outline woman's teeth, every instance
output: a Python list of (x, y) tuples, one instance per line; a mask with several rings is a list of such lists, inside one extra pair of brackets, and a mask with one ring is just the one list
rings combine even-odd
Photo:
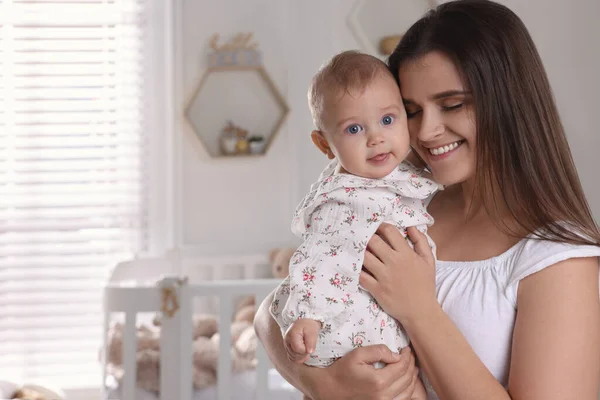
[(459, 146), (462, 142), (463, 141), (458, 141), (447, 145), (436, 148), (430, 148), (429, 150), (430, 154), (435, 155), (441, 155), (446, 153), (454, 149)]

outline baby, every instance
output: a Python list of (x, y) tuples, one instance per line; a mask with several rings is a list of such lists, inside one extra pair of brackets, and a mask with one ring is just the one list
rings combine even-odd
[(353, 51), (346, 51), (334, 57), (320, 69), (313, 79), (308, 95), (310, 108), (316, 129), (311, 134), (313, 142), (331, 161), (297, 207), (292, 224), (292, 231), (304, 240), (292, 257), (289, 276), (277, 289), (270, 311), (282, 330), (289, 359), (320, 367), (327, 366), (354, 348), (367, 345), (384, 343), (396, 353), (409, 344), (409, 339), (397, 321), (383, 311), (373, 297), (359, 286), (359, 277), (367, 243), (382, 222), (394, 224), (405, 234), (407, 226), (415, 226), (424, 233), (433, 220), (424, 207), (424, 200), (441, 187), (404, 160), (410, 150), (407, 120), (398, 85), (385, 64), (375, 57)]

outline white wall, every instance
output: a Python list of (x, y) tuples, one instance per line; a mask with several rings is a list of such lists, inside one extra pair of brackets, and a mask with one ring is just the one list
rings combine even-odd
[[(264, 158), (212, 159), (203, 148), (188, 125), (184, 122), (179, 133), (180, 145), (176, 154), (181, 174), (177, 204), (179, 219), (177, 244), (200, 246), (210, 253), (261, 251), (277, 246), (297, 243), (289, 229), (291, 216), (295, 206), (326, 163), (325, 158), (315, 150), (308, 136), (312, 125), (306, 102), (306, 89), (311, 76), (323, 61), (339, 50), (360, 47), (347, 25), (347, 18), (355, 2), (348, 0), (229, 0), (211, 1), (183, 0), (182, 45), (177, 69), (181, 74), (178, 102), (183, 106), (189, 100), (206, 66), (205, 61), (210, 36), (217, 31), (225, 37), (240, 32), (253, 32), (263, 54), (265, 67), (290, 105), (291, 111), (285, 124)], [(539, 48), (548, 71), (583, 183), (596, 217), (600, 219), (600, 182), (597, 177), (597, 151), (600, 147), (597, 118), (600, 107), (600, 39), (600, 26), (596, 22), (600, 12), (599, 0), (565, 0), (553, 2), (542, 0), (502, 0), (521, 16), (529, 28)]]
[(560, 0), (551, 2), (540, 0), (503, 0), (499, 1), (513, 10), (521, 17), (531, 33), (541, 55), (552, 85), (559, 110), (586, 195), (596, 219), (600, 223), (600, 165), (597, 153), (600, 148), (600, 125), (597, 121), (600, 107), (600, 26), (597, 21), (600, 16), (600, 0)]

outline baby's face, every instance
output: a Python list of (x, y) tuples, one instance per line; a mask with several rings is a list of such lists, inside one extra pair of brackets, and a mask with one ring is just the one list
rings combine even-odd
[(363, 91), (352, 91), (343, 94), (335, 93), (326, 96), (324, 107), (324, 135), (332, 151), (340, 163), (343, 171), (355, 175), (368, 178), (381, 178), (389, 174), (408, 155), (410, 144), (406, 114), (398, 87), (392, 77), (382, 73), (376, 77)]

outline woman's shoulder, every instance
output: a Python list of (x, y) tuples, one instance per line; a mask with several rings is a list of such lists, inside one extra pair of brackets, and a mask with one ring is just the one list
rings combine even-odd
[(533, 234), (521, 240), (516, 246), (515, 246), (509, 275), (508, 286), (514, 286), (515, 290), (521, 280), (546, 268), (567, 260), (574, 258), (600, 257), (600, 246), (596, 245), (575, 244), (562, 241), (547, 240), (538, 238)]
[(564, 259), (573, 257), (600, 256), (600, 246), (594, 245), (568, 243), (563, 241), (548, 240), (539, 238), (534, 235), (530, 235), (523, 239), (517, 244), (518, 250), (517, 254), (518, 260), (518, 265), (540, 265), (548, 263), (555, 263)]

